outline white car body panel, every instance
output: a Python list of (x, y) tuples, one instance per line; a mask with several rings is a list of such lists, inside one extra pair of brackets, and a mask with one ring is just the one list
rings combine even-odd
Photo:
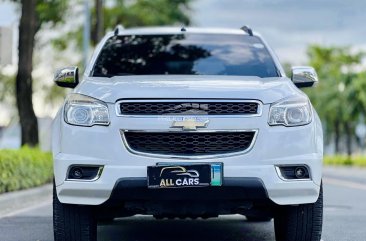
[[(188, 76), (184, 75), (150, 76), (128, 76), (108, 78), (89, 77), (92, 68), (102, 45), (113, 34), (109, 34), (99, 44), (85, 73), (84, 78), (74, 92), (101, 100), (107, 103), (110, 117), (110, 126), (79, 127), (67, 124), (64, 120), (62, 108), (55, 118), (53, 128), (53, 149), (55, 180), (59, 200), (63, 203), (97, 205), (107, 202), (117, 181), (124, 178), (147, 178), (147, 166), (154, 165), (158, 162), (198, 162), (193, 158), (184, 158), (150, 157), (131, 153), (123, 142), (120, 130), (169, 130), (172, 123), (172, 119), (155, 116), (117, 116), (115, 103), (119, 100), (128, 99), (190, 99), (257, 100), (263, 103), (261, 116), (207, 116), (210, 122), (206, 130), (244, 130), (253, 129), (258, 130), (257, 138), (251, 150), (244, 154), (223, 157), (199, 159), (199, 162), (224, 162), (224, 177), (256, 177), (261, 179), (270, 199), (276, 204), (287, 205), (314, 203), (319, 195), (321, 180), (323, 152), (323, 140), (321, 123), (314, 109), (311, 124), (296, 127), (268, 126), (269, 105), (290, 96), (308, 97), (286, 77), (270, 78), (223, 76)], [(103, 172), (99, 179), (91, 182), (73, 181), (66, 181), (67, 169), (74, 164), (104, 165)], [(306, 165), (310, 168), (311, 180), (283, 180), (276, 171), (276, 166), (296, 164)], [(126, 30), (119, 34), (160, 34), (181, 33), (175, 28), (149, 28)], [(191, 28), (191, 32), (246, 34), (240, 30), (226, 30), (218, 29), (204, 30)], [(281, 73), (285, 76), (273, 52), (271, 53)]]
[(120, 99), (147, 99), (151, 98), (158, 99), (170, 98), (181, 99), (210, 99), (214, 98), (219, 99), (246, 99), (259, 100), (265, 104), (272, 103), (290, 96), (297, 95), (304, 95), (287, 77), (275, 78), (268, 78), (233, 76), (207, 76), (165, 75), (143, 76), (129, 76), (115, 77), (108, 79), (104, 78), (88, 77), (75, 89), (76, 93), (86, 95), (103, 101), (109, 103), (114, 103)]

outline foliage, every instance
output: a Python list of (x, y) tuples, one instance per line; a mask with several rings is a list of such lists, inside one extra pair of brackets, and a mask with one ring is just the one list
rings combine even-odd
[(357, 156), (339, 155), (335, 155), (333, 156), (325, 156), (324, 159), (324, 164), (329, 165), (338, 165), (355, 166), (366, 167), (366, 156)]
[(1, 70), (0, 73), (0, 101), (3, 102), (12, 102), (14, 101), (13, 96), (14, 98), (15, 84), (15, 77), (2, 74)]
[[(58, 23), (63, 22), (63, 17), (67, 9), (68, 5), (67, 6), (68, 0), (37, 0), (36, 5), (36, 10), (37, 22), (38, 22), (36, 30), (39, 31), (43, 24), (49, 24), (54, 25)], [(10, 0), (13, 2), (20, 3), (23, 1), (19, 0)]]
[(0, 193), (7, 192), (29, 188), (41, 185), (52, 181), (53, 176), (52, 157), (50, 153), (45, 153), (40, 151), (40, 150), (27, 147), (24, 147), (18, 150), (0, 150)]
[[(346, 136), (347, 140), (348, 151), (349, 155), (351, 151), (351, 141), (354, 136), (354, 130), (362, 114), (365, 115), (366, 97), (363, 91), (366, 86), (366, 79), (361, 78), (361, 74), (356, 71), (357, 66), (361, 64), (364, 53), (360, 52), (353, 53), (349, 47), (325, 47), (317, 45), (313, 45), (308, 48), (308, 55), (310, 59), (310, 63), (317, 71), (320, 81), (319, 85), (314, 89), (309, 90), (307, 92), (317, 110), (320, 117), (325, 125), (325, 133), (329, 140), (332, 133), (336, 134), (335, 138), (337, 142), (342, 136)], [(336, 142), (336, 150), (338, 144)]]
[(119, 24), (121, 24), (126, 27), (142, 26), (161, 25), (174, 24), (178, 23), (188, 25), (190, 20), (187, 14), (189, 7), (190, 0), (138, 0), (132, 1), (118, 0), (114, 0), (114, 5), (111, 7), (106, 7), (104, 11), (105, 13), (105, 29), (112, 28)]
[[(189, 25), (191, 21), (189, 16), (191, 0), (132, 0), (128, 1), (124, 0), (109, 0), (107, 6), (104, 7), (104, 29), (109, 30), (113, 29), (119, 24), (125, 27), (150, 26), (156, 26), (180, 24), (183, 25)], [(81, 51), (82, 41), (82, 26), (78, 26), (73, 30), (65, 34), (64, 34), (62, 38), (56, 39), (53, 42), (54, 47), (58, 50), (65, 50), (70, 43), (70, 42), (74, 41), (78, 47), (77, 49)], [(95, 26), (96, 16), (96, 10), (93, 8), (91, 18), (92, 25)], [(96, 45), (98, 43), (92, 43), (92, 45)], [(93, 28), (91, 31), (95, 31)]]
[(54, 25), (58, 23), (63, 23), (63, 18), (68, 6), (67, 3), (69, 2), (66, 0), (37, 0), (36, 11), (37, 16), (39, 24), (39, 28), (43, 25), (41, 24), (50, 23)]
[[(349, 48), (337, 47), (328, 47), (314, 46), (315, 45), (309, 47), (308, 53), (310, 58), (310, 63), (317, 71), (320, 80), (321, 80), (315, 91), (308, 91), (314, 103), (319, 109), (319, 115), (325, 120), (330, 123), (336, 119), (339, 119), (344, 122), (347, 121), (354, 121), (358, 116), (354, 115), (358, 112), (354, 110), (358, 108), (353, 93), (354, 84), (353, 81), (357, 75), (351, 72), (352, 66), (361, 63), (362, 57), (361, 53), (351, 54)], [(329, 128), (332, 128), (331, 124)]]

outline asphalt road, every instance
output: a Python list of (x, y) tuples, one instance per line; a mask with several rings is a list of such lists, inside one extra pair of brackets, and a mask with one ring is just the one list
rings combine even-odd
[[(98, 240), (103, 241), (192, 241), (227, 241), (231, 240), (240, 241), (274, 241), (273, 222), (261, 223), (254, 223), (246, 221), (244, 217), (239, 215), (232, 215), (208, 220), (167, 220), (157, 221), (150, 217), (140, 216), (129, 218), (119, 219), (110, 224), (101, 224), (98, 228)], [(324, 175), (325, 215), (323, 230), (323, 241), (366, 241), (366, 170), (330, 168), (326, 168)], [(0, 218), (0, 241), (53, 241), (52, 224), (52, 215), (51, 200), (26, 209), (15, 212), (9, 216)]]

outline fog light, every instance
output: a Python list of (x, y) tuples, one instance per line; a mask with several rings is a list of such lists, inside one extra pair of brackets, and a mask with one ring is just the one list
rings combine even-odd
[(300, 179), (303, 179), (305, 177), (306, 173), (306, 169), (303, 167), (297, 167), (295, 170), (295, 176)]
[(69, 168), (66, 181), (67, 180), (76, 181), (94, 181), (98, 179), (99, 179), (103, 169), (103, 166), (98, 166), (78, 165), (74, 165)]
[(310, 173), (309, 168), (305, 165), (287, 165), (285, 166), (277, 166), (276, 169), (277, 172), (280, 177), (281, 178), (285, 180), (310, 180)]
[(77, 167), (73, 167), (70, 172), (70, 174), (71, 174), (73, 178), (78, 179), (82, 178), (83, 176), (83, 174), (82, 169), (81, 169)]

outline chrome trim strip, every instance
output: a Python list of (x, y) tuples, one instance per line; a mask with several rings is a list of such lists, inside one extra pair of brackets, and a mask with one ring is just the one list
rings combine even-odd
[[(263, 104), (261, 101), (257, 100), (235, 99), (135, 99), (137, 100), (131, 99), (124, 99), (116, 102), (115, 105), (116, 116), (121, 117), (145, 118), (167, 116), (173, 117), (190, 116), (208, 116), (211, 118), (223, 117), (227, 118), (228, 117), (233, 118), (254, 117), (258, 117), (262, 115), (263, 108)], [(192, 114), (188, 115), (176, 114), (168, 115), (170, 114), (162, 115), (125, 115), (121, 113), (119, 106), (122, 103), (128, 103), (131, 102), (159, 102), (157, 103), (166, 102), (176, 102), (180, 103), (193, 102), (235, 102), (241, 103), (242, 102), (257, 103), (258, 107), (257, 114), (248, 114), (228, 115), (198, 115)]]
[[(277, 174), (280, 179), (287, 182), (302, 181), (311, 181), (312, 179), (311, 170), (308, 165), (304, 164), (291, 164), (287, 165), (276, 165), (275, 168)], [(293, 167), (296, 166), (303, 166), (307, 168), (309, 173), (309, 178), (297, 179), (288, 179), (283, 176), (280, 169), (282, 167)]]
[[(86, 182), (93, 182), (99, 179), (103, 171), (104, 167), (105, 166), (96, 165), (78, 164), (74, 164), (69, 166), (67, 172), (66, 171), (66, 176), (65, 181), (69, 181)], [(93, 179), (69, 179), (68, 176), (70, 169), (75, 166), (86, 167), (99, 167), (97, 174)]]
[[(166, 130), (167, 129), (161, 130), (122, 130), (121, 128), (120, 132), (122, 140), (126, 148), (129, 152), (133, 154), (142, 156), (158, 158), (177, 159), (187, 159), (189, 160), (204, 159), (221, 158), (234, 156), (241, 155), (248, 153), (253, 147), (256, 141), (259, 130), (257, 129), (251, 129), (233, 130), (227, 129), (229, 130), (205, 130), (199, 129), (195, 131), (186, 131), (170, 129)], [(125, 137), (124, 132), (139, 132), (162, 133), (166, 132), (189, 133), (207, 133), (228, 132), (226, 133), (233, 132), (255, 132), (251, 143), (249, 147), (243, 151), (223, 154), (209, 155), (192, 156), (176, 155), (172, 155), (156, 154), (137, 151), (130, 147)]]

